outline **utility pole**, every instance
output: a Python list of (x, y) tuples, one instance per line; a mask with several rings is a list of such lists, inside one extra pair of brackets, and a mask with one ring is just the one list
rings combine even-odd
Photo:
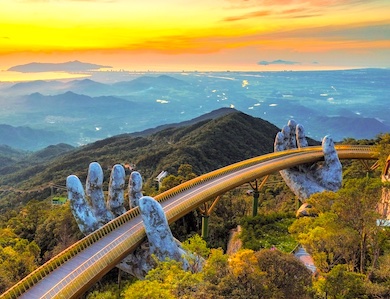
[(208, 202), (206, 202), (203, 204), (203, 208), (200, 207), (198, 208), (200, 212), (202, 219), (202, 232), (201, 237), (206, 240), (208, 237), (208, 227), (209, 219), (210, 215), (214, 209), (216, 205), (219, 201), (221, 197), (221, 195), (219, 195), (212, 203), (210, 207)]
[(259, 191), (264, 185), (268, 179), (270, 175), (266, 175), (268, 176), (265, 176), (259, 187), (257, 179), (253, 182), (255, 183), (253, 186), (251, 182), (248, 182), (248, 183), (251, 187), (253, 191), (253, 195), (252, 210), (252, 215), (253, 217), (257, 216), (258, 211), (259, 199)]

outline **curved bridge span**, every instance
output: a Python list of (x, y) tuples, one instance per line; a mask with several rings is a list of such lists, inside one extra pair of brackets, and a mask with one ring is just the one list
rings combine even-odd
[[(135, 208), (120, 216), (68, 248), (34, 271), (25, 278), (4, 293), (0, 298), (77, 298), (87, 290), (127, 255), (140, 245), (145, 236), (139, 209)], [(161, 203), (170, 224), (207, 201), (215, 197), (243, 184), (278, 171), (305, 163), (311, 163), (323, 160), (322, 147), (317, 146), (268, 154), (233, 164), (193, 179), (156, 196), (155, 199)], [(340, 159), (375, 159), (371, 146), (361, 146), (343, 145), (335, 147)]]

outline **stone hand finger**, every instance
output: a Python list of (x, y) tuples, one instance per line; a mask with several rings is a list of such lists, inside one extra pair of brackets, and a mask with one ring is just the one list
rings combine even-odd
[(129, 199), (129, 203), (130, 209), (139, 206), (139, 201), (142, 196), (143, 196), (142, 191), (142, 177), (140, 173), (136, 171), (133, 171), (130, 175), (128, 187)]
[[(301, 149), (302, 148), (304, 148), (308, 146), (308, 143), (306, 139), (304, 127), (300, 124), (297, 124), (296, 127), (296, 131), (295, 131), (297, 143), (297, 147)], [(310, 165), (306, 164), (301, 164), (303, 165), (299, 165), (298, 168), (301, 172), (306, 172), (309, 167), (310, 169)]]
[(285, 133), (287, 138), (287, 149), (295, 149), (297, 148), (296, 131), (297, 124), (295, 120), (291, 119), (290, 121), (289, 119), (287, 126), (286, 125), (283, 129), (285, 130), (288, 126), (288, 135), (287, 132)]
[[(281, 132), (278, 132), (275, 138), (274, 147), (274, 152), (277, 152), (287, 150), (288, 138), (285, 137), (286, 134), (290, 134), (289, 130), (290, 130), (288, 126), (285, 126), (282, 130)], [(284, 176), (289, 177), (289, 175), (291, 171), (293, 176), (294, 175), (293, 172), (297, 170), (287, 169), (279, 172), (282, 174), (283, 171), (284, 177)]]
[(282, 132), (278, 132), (275, 138), (274, 147), (274, 152), (277, 152), (286, 150), (286, 145), (284, 141), (284, 134)]
[(320, 170), (322, 182), (322, 185), (327, 189), (332, 191), (336, 191), (341, 188), (342, 178), (342, 166), (338, 157), (337, 151), (336, 151), (334, 143), (331, 137), (328, 135), (323, 138), (322, 143), (322, 147), (324, 155), (324, 161), (325, 161), (323, 166)]
[(281, 131), (277, 133), (274, 144), (274, 150), (275, 152), (289, 149), (293, 149), (297, 148), (296, 133), (296, 129), (297, 125), (295, 121), (294, 120), (290, 120), (287, 125), (284, 126)]
[(122, 165), (116, 164), (113, 168), (111, 172), (110, 180), (109, 185), (109, 193), (108, 197), (107, 206), (108, 210), (112, 213), (114, 217), (121, 215), (126, 212), (124, 205), (124, 198), (125, 176), (125, 171)]
[(308, 143), (306, 139), (305, 131), (303, 126), (299, 124), (297, 124), (296, 127), (296, 134), (297, 144), (298, 148), (303, 148), (308, 146)]
[(322, 141), (322, 147), (324, 155), (325, 164), (332, 166), (335, 164), (337, 165), (340, 164), (340, 163), (336, 149), (332, 138), (328, 135), (324, 137)]
[(106, 207), (103, 190), (102, 188), (103, 182), (103, 171), (99, 163), (95, 162), (90, 163), (88, 173), (86, 185), (86, 192), (90, 199), (93, 211), (100, 224), (103, 225), (110, 221), (114, 218), (113, 215)]
[(91, 207), (86, 199), (83, 187), (78, 177), (74, 175), (67, 176), (66, 184), (68, 192), (68, 198), (70, 202), (71, 211), (79, 227), (80, 231), (86, 235), (96, 230), (99, 226), (99, 222), (92, 211)]

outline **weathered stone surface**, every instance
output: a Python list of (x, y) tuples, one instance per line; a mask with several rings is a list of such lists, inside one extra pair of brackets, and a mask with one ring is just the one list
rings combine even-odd
[[(330, 136), (325, 136), (322, 141), (322, 147), (324, 154), (324, 162), (320, 164), (301, 165), (297, 167), (279, 171), (286, 183), (298, 198), (303, 202), (313, 194), (327, 190), (330, 191), (336, 191), (341, 187), (342, 177), (342, 167), (335, 149), (333, 141)], [(274, 151), (281, 151), (291, 149), (302, 148), (308, 145), (305, 135), (304, 129), (302, 125), (297, 124), (294, 120), (290, 120), (287, 126), (283, 127), (282, 131), (275, 136)]]
[(111, 173), (109, 185), (109, 192), (107, 206), (108, 210), (112, 212), (115, 218), (116, 217), (126, 212), (124, 205), (124, 199), (125, 177), (125, 172), (124, 168), (120, 165), (116, 164), (113, 168)]
[(110, 221), (114, 218), (113, 214), (108, 210), (107, 210), (102, 187), (103, 181), (103, 171), (100, 165), (96, 162), (92, 162), (89, 166), (88, 174), (86, 184), (86, 193), (89, 198), (91, 204), (91, 208), (96, 218), (99, 223), (99, 227)]
[(129, 195), (129, 204), (130, 208), (133, 208), (139, 206), (139, 201), (142, 196), (143, 196), (142, 191), (142, 177), (139, 172), (133, 171), (130, 175), (128, 187)]
[(170, 259), (183, 262), (184, 268), (188, 269), (188, 264), (183, 258), (184, 251), (178, 247), (172, 234), (163, 210), (159, 203), (151, 197), (147, 196), (143, 196), (139, 201), (139, 206), (146, 233), (150, 246), (150, 253), (155, 255), (159, 260), (163, 260), (168, 257)]
[(70, 175), (67, 179), (68, 199), (70, 200), (72, 212), (80, 230), (86, 235), (87, 235), (99, 228), (99, 223), (94, 214), (90, 206), (86, 203), (84, 190), (82, 185), (78, 177), (74, 175)]
[[(174, 259), (183, 263), (183, 268), (187, 270), (190, 266), (184, 256), (193, 256), (193, 253), (187, 252), (182, 248), (180, 242), (174, 239), (165, 216), (165, 214), (160, 204), (151, 197), (142, 197), (142, 176), (137, 172), (132, 172), (129, 181), (129, 193), (130, 207), (135, 207), (139, 205), (148, 241), (143, 244), (119, 263), (117, 267), (141, 279), (144, 278), (148, 271), (155, 267), (155, 261), (152, 254), (159, 260)], [(125, 173), (123, 167), (118, 164), (113, 167), (111, 174), (109, 186), (109, 197), (106, 204), (102, 188), (103, 180), (103, 171), (98, 163), (94, 162), (90, 164), (86, 185), (86, 191), (88, 198), (85, 194), (81, 183), (78, 177), (74, 175), (68, 176), (67, 181), (68, 197), (70, 201), (71, 209), (81, 231), (86, 235), (91, 233), (109, 221), (125, 212), (124, 203)]]

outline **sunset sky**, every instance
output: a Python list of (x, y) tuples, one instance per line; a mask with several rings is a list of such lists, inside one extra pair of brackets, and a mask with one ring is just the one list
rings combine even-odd
[(107, 65), (128, 70), (266, 70), (274, 68), (303, 69), (367, 67), (390, 67), (390, 0), (195, 0), (33, 0), (0, 0), (0, 71), (12, 66), (32, 62), (64, 62), (74, 60)]

